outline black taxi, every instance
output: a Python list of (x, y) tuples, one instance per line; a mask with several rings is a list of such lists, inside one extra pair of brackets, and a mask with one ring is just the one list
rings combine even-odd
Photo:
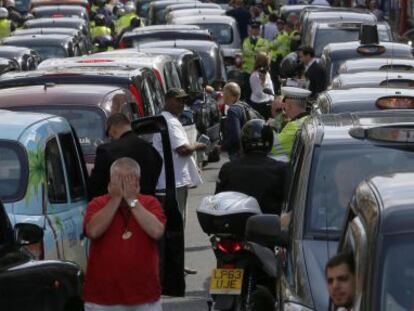
[(341, 89), (364, 88), (375, 87), (398, 88), (414, 88), (414, 72), (405, 72), (383, 71), (369, 71), (365, 72), (351, 73), (340, 74), (334, 78), (328, 89)]
[[(362, 180), (371, 176), (402, 171), (414, 171), (414, 143), (402, 143), (397, 139), (381, 140), (381, 135), (393, 137), (394, 129), (404, 123), (414, 127), (414, 111), (380, 111), (317, 116), (307, 119), (297, 137), (292, 153), (290, 185), (282, 217), (288, 225), (283, 225), (284, 232), (280, 236), (278, 255), (279, 273), (277, 280), (276, 295), (279, 310), (328, 310), (329, 297), (325, 283), (324, 268), (329, 258), (336, 252), (346, 216), (347, 207), (355, 188)], [(375, 129), (381, 134), (375, 137), (364, 137), (360, 132), (366, 129)]]
[[(414, 291), (412, 286), (414, 279), (414, 194), (412, 190), (414, 185), (414, 175), (410, 166), (407, 170), (403, 170), (399, 173), (394, 173), (377, 176), (364, 180), (356, 189), (349, 209), (344, 230), (338, 251), (351, 254), (356, 265), (356, 280), (355, 288), (356, 294), (352, 310), (412, 310), (414, 305)], [(391, 134), (393, 140), (397, 135), (401, 140), (401, 151), (407, 154), (405, 162), (414, 160), (408, 152), (404, 152), (404, 148), (408, 148), (406, 142), (414, 137), (414, 127), (401, 125), (395, 128), (395, 132)], [(383, 141), (388, 138), (380, 134)], [(371, 134), (376, 135), (372, 130)], [(367, 133), (368, 138), (371, 133)]]
[(320, 62), (324, 69), (328, 85), (332, 82), (333, 78), (337, 75), (340, 67), (346, 60), (371, 57), (384, 58), (398, 58), (413, 59), (413, 50), (411, 46), (405, 44), (390, 42), (381, 42), (377, 44), (363, 44), (359, 41), (350, 41), (352, 42), (340, 43), (332, 43), (327, 45), (323, 50)]
[(79, 266), (71, 262), (46, 260), (44, 261), (33, 261), (24, 247), (29, 248), (43, 239), (43, 228), (33, 224), (25, 223), (18, 223), (13, 228), (2, 203), (0, 202), (0, 306), (2, 310), (13, 311), (31, 310), (36, 311), (50, 310), (63, 311), (68, 310), (79, 311), (83, 310), (83, 305), (81, 299), (83, 280), (83, 274)]
[(353, 73), (367, 71), (395, 71), (410, 72), (414, 71), (414, 59), (396, 58), (395, 57), (389, 58), (383, 57), (385, 58), (362, 58), (347, 60), (339, 67), (338, 74), (349, 73)]
[(317, 114), (341, 113), (346, 112), (370, 111), (377, 110), (402, 109), (410, 109), (414, 108), (414, 89), (389, 88), (383, 87), (381, 88), (359, 88), (340, 90), (331, 90), (321, 93), (318, 97), (313, 107), (313, 112)]

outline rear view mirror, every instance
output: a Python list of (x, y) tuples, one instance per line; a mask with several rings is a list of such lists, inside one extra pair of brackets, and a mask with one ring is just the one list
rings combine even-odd
[(281, 235), (281, 229), (280, 220), (279, 216), (275, 215), (267, 214), (269, 215), (255, 215), (250, 217), (247, 222), (245, 235), (247, 240), (248, 241), (256, 243), (267, 246), (273, 247), (278, 245), (278, 241)]
[(39, 242), (43, 239), (43, 235), (44, 233), (42, 228), (37, 225), (29, 223), (19, 223), (15, 225), (14, 229), (15, 239), (15, 243), (19, 246), (24, 246), (34, 244)]

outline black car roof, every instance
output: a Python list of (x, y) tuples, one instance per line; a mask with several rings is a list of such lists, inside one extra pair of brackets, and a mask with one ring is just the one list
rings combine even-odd
[(188, 0), (184, 1), (176, 0), (160, 0), (158, 1), (153, 1), (151, 2), (151, 6), (158, 8), (166, 7), (171, 4), (181, 4), (187, 2), (192, 2)]
[(57, 18), (44, 18), (32, 19), (25, 22), (24, 27), (27, 28), (51, 27), (54, 25), (57, 27), (65, 25), (69, 25), (76, 26), (82, 25), (84, 26), (86, 25), (86, 21), (84, 19), (76, 17), (61, 17)]
[(75, 36), (79, 34), (79, 30), (74, 28), (71, 28), (58, 27), (54, 28), (33, 28), (19, 29), (13, 32), (12, 36), (32, 35), (33, 34), (66, 34), (71, 36)]
[(349, 130), (354, 127), (359, 127), (368, 128), (376, 126), (384, 126), (397, 123), (413, 123), (414, 117), (414, 111), (410, 110), (389, 110), (385, 111), (376, 111), (358, 112), (335, 114), (316, 115), (306, 121), (303, 130), (307, 133), (308, 137), (315, 135), (315, 127), (317, 130), (315, 143), (319, 145), (334, 144), (348, 142), (361, 143), (362, 145), (365, 141), (354, 138), (349, 134)]
[(379, 206), (380, 224), (379, 230), (383, 234), (389, 234), (414, 232), (414, 173), (396, 173), (391, 175), (380, 176), (374, 177), (367, 181), (368, 184), (375, 189), (376, 198), (381, 202)]
[(39, 45), (39, 43), (42, 45), (63, 45), (73, 40), (73, 37), (60, 34), (43, 34), (39, 35), (30, 35), (14, 36), (8, 37), (2, 40), (2, 44), (7, 44), (11, 45), (16, 44), (16, 45), (25, 44), (29, 47), (33, 44)]
[(123, 35), (123, 39), (144, 38), (148, 37), (149, 38), (154, 38), (154, 40), (160, 39), (175, 40), (179, 39), (206, 40), (213, 40), (208, 30), (176, 30), (172, 29), (170, 30), (162, 30), (158, 31), (140, 32), (132, 31), (128, 32)]
[(76, 5), (67, 5), (64, 4), (60, 5), (48, 5), (36, 7), (31, 10), (34, 12), (40, 11), (38, 12), (47, 11), (55, 11), (59, 12), (60, 11), (64, 11), (83, 12), (87, 12), (86, 8), (82, 7), (84, 6)]
[(212, 41), (190, 40), (172, 40), (170, 41), (160, 41), (145, 43), (141, 45), (141, 48), (164, 47), (174, 47), (189, 49), (193, 49), (199, 51), (203, 51), (201, 50), (207, 51), (211, 49), (217, 48), (219, 47), (217, 43)]
[[(361, 46), (360, 41), (350, 41), (352, 42), (338, 43), (331, 43), (326, 46), (325, 47), (322, 54), (324, 55), (328, 54), (331, 59), (341, 59), (349, 57), (351, 55), (359, 55), (362, 57), (368, 57), (369, 55), (363, 56), (365, 55), (357, 53), (357, 48)], [(413, 48), (406, 44), (390, 42), (380, 42), (379, 45), (385, 47), (385, 52), (376, 57), (391, 57), (406, 58), (413, 58)]]

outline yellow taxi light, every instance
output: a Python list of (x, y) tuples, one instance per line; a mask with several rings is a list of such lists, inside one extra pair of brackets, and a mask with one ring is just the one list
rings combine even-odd
[(413, 109), (414, 107), (414, 98), (412, 97), (384, 97), (379, 99), (378, 99), (376, 103), (376, 106), (381, 109)]

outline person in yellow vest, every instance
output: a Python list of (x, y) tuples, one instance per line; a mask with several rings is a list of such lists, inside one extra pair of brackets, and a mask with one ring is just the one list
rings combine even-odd
[(263, 24), (267, 23), (269, 19), (269, 15), (274, 12), (275, 12), (275, 9), (272, 0), (262, 0), (262, 10), (260, 18), (261, 23)]
[[(125, 4), (123, 10), (124, 14), (119, 17), (115, 24), (115, 29), (117, 34), (121, 33), (123, 29), (129, 27), (131, 24), (132, 19), (140, 17), (136, 14), (136, 7), (134, 3), (130, 1)], [(141, 28), (142, 26), (143, 28), (144, 24), (140, 18), (141, 23)]]
[(243, 60), (242, 67), (242, 71), (250, 75), (253, 70), (256, 55), (260, 52), (265, 52), (266, 54), (269, 50), (268, 41), (260, 36), (260, 23), (252, 23), (250, 27), (250, 32), (249, 36), (244, 41), (242, 47), (242, 56)]
[(11, 22), (7, 19), (8, 17), (8, 10), (4, 8), (0, 8), (0, 38), (4, 38), (10, 36), (11, 32), (11, 26), (12, 28)]
[(281, 91), (284, 98), (284, 109), (286, 118), (289, 120), (280, 133), (274, 133), (274, 144), (272, 150), (272, 154), (276, 159), (284, 161), (289, 161), (297, 131), (300, 130), (303, 123), (308, 117), (307, 107), (308, 99), (311, 93), (310, 91), (304, 89), (292, 87), (282, 87)]
[(91, 35), (92, 41), (96, 38), (98, 37), (105, 36), (105, 35), (112, 36), (112, 33), (110, 28), (106, 26), (105, 20), (105, 16), (102, 14), (97, 14), (95, 17), (94, 22), (95, 20), (95, 25), (91, 30)]

